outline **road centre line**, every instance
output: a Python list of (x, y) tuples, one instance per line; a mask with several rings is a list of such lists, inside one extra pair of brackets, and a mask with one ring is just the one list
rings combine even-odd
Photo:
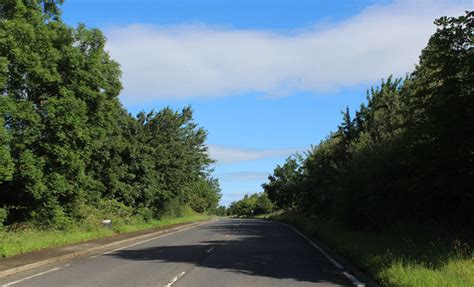
[(21, 282), (27, 280), (32, 279), (32, 278), (40, 276), (54, 271), (61, 269), (61, 267), (57, 267), (46, 271), (35, 274), (21, 279), (2, 285), (2, 287), (7, 287)]
[[(337, 268), (341, 270), (345, 269), (344, 268), (343, 266), (331, 257), (325, 251), (309, 238), (305, 235), (290, 225), (283, 223), (282, 224), (286, 226), (302, 237), (320, 252)], [(366, 283), (363, 283), (356, 278), (356, 277), (349, 273), (345, 271), (341, 273), (353, 282), (353, 284), (358, 287), (364, 287)]]
[[(174, 234), (196, 227), (207, 224), (217, 222), (215, 221), (211, 222), (206, 222), (201, 224), (197, 224), (186, 228), (181, 229), (158, 236), (148, 239), (132, 244), (112, 250), (101, 254), (102, 255), (104, 255), (117, 251), (137, 245), (150, 241), (163, 237)], [(7, 287), (21, 282), (27, 280), (61, 269), (61, 267), (57, 267), (52, 269), (32, 275), (3, 285), (0, 286), (2, 287)], [(99, 256), (100, 255), (96, 255), (89, 257), (89, 259), (95, 258)], [(62, 266), (68, 266), (68, 264), (64, 265)], [(182, 276), (181, 274), (179, 277)]]
[(180, 273), (173, 278), (169, 283), (165, 285), (165, 287), (169, 287), (173, 285), (176, 281), (186, 273), (185, 271), (184, 271)]
[(215, 248), (215, 246), (213, 246), (206, 251), (208, 253), (212, 252)]
[(135, 243), (109, 251), (102, 253), (102, 255), (110, 254), (111, 253), (131, 247), (144, 243), (160, 238), (170, 235), (174, 234), (196, 227), (207, 224), (217, 222), (215, 221), (211, 222), (208, 222), (191, 226), (186, 228), (181, 229), (174, 232), (171, 232), (164, 234), (148, 239)]
[(242, 223), (242, 220), (240, 220), (239, 224), (235, 227), (232, 229), (232, 233), (233, 232), (237, 231)]

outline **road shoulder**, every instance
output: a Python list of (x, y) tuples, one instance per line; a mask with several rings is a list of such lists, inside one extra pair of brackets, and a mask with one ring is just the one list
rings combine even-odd
[(15, 256), (0, 259), (0, 278), (4, 277), (32, 269), (82, 256), (88, 255), (94, 252), (103, 251), (125, 247), (145, 241), (154, 239), (156, 237), (171, 234), (201, 225), (216, 221), (214, 220), (196, 221), (198, 222), (176, 224), (158, 228), (149, 229), (141, 231), (116, 235), (108, 237), (71, 244), (55, 248), (51, 248), (22, 254)]
[(276, 220), (270, 219), (265, 219), (272, 221), (277, 222), (287, 227), (295, 232), (305, 239), (309, 243), (324, 255), (334, 266), (342, 271), (345, 276), (353, 282), (355, 286), (380, 287), (380, 285), (366, 274), (358, 269), (348, 261), (342, 257), (337, 254), (331, 249), (323, 243), (313, 236), (310, 235), (303, 231), (299, 228), (290, 224)]

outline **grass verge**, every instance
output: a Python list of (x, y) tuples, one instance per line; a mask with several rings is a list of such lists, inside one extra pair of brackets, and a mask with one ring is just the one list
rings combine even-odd
[(415, 230), (408, 231), (407, 227), (403, 232), (373, 233), (351, 230), (336, 222), (312, 219), (296, 213), (288, 212), (265, 217), (288, 223), (297, 227), (314, 236), (323, 242), (336, 252), (341, 255), (385, 286), (449, 286), (470, 287), (474, 286), (474, 258), (472, 237), (466, 236), (462, 240), (451, 234), (439, 231), (425, 231)]
[(146, 222), (136, 222), (129, 224), (123, 224), (113, 225), (113, 228), (106, 228), (99, 226), (93, 228), (75, 227), (64, 231), (58, 230), (39, 230), (28, 227), (12, 231), (0, 230), (0, 257), (8, 257), (24, 253), (52, 247), (57, 247), (92, 239), (96, 239), (123, 233), (131, 232), (153, 228), (162, 227), (175, 224), (192, 222), (211, 218), (211, 216), (194, 213), (189, 213), (181, 217), (164, 217), (159, 220), (153, 220)]

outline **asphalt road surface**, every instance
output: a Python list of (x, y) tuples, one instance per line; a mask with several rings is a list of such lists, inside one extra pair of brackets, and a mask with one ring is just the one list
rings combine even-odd
[(122, 249), (74, 260), (58, 266), (20, 277), (0, 280), (0, 286), (105, 286), (109, 287), (127, 286), (286, 286), (354, 286), (353, 282), (322, 253), (308, 241), (288, 227), (275, 222), (252, 219), (224, 219), (218, 221), (164, 236)]

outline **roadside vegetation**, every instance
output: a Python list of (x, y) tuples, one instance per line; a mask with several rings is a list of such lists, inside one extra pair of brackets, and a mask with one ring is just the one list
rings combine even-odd
[[(189, 106), (177, 111), (168, 108), (131, 115), (123, 107), (118, 98), (121, 88), (119, 64), (104, 50), (106, 39), (98, 29), (90, 29), (82, 24), (75, 28), (68, 26), (61, 20), (60, 1), (4, 0), (0, 6), (0, 245), (0, 255), (6, 256), (46, 247), (185, 220), (197, 219), (206, 217), (189, 213), (189, 207), (197, 213), (210, 214), (216, 212), (221, 194), (217, 180), (212, 178), (210, 166), (213, 162), (208, 153), (206, 143), (207, 132), (193, 121), (193, 110)], [(112, 219), (113, 230), (103, 230), (100, 225), (102, 219)]]
[(337, 253), (368, 274), (385, 286), (451, 286), (468, 287), (474, 285), (474, 261), (472, 257), (472, 246), (466, 243), (468, 239), (474, 236), (473, 231), (466, 231), (464, 241), (458, 236), (462, 231), (453, 232), (442, 227), (419, 229), (422, 227), (388, 228), (383, 232), (366, 231), (350, 228), (338, 221), (310, 217), (297, 212), (285, 212), (274, 214), (266, 215), (265, 218), (284, 222), (292, 225), (320, 240)]
[(297, 154), (288, 158), (284, 164), (276, 167), (263, 186), (265, 193), (277, 209), (287, 211), (273, 218), (289, 222), (316, 236), (386, 286), (474, 286), (474, 193), (474, 27), (474, 11), (455, 18), (443, 17), (435, 20), (437, 29), (422, 52), (419, 63), (412, 73), (401, 79), (388, 78), (367, 92), (367, 102), (354, 112), (344, 111), (341, 124), (322, 141), (303, 155)]
[(154, 228), (163, 227), (170, 225), (204, 220), (212, 218), (212, 216), (198, 213), (190, 209), (185, 209), (181, 216), (164, 216), (159, 219), (152, 219), (144, 222), (143, 218), (134, 216), (117, 218), (117, 220), (112, 220), (112, 226), (109, 228), (105, 228), (100, 224), (95, 221), (70, 228), (66, 230), (50, 229), (52, 228), (40, 230), (36, 227), (27, 225), (23, 225), (7, 230), (0, 231), (0, 257), (8, 257), (28, 252), (39, 250), (46, 248), (57, 247), (68, 244), (111, 236), (118, 234), (137, 231)]
[(256, 193), (249, 195), (245, 195), (244, 198), (238, 201), (232, 202), (226, 211), (227, 214), (242, 217), (249, 217), (263, 215), (271, 213), (273, 210), (273, 205), (266, 193)]

